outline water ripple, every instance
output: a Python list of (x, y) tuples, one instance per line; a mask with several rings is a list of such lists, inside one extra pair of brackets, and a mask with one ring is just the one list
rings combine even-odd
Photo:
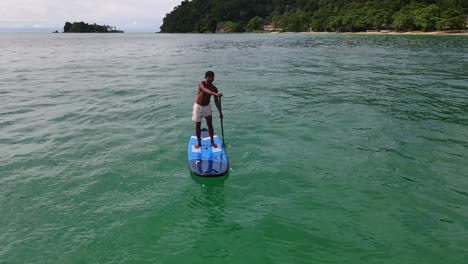
[[(0, 65), (0, 94), (3, 100), (0, 109), (0, 242), (0, 258), (7, 262), (111, 263), (120, 262), (185, 263), (306, 263), (312, 260), (322, 263), (355, 262), (414, 262), (435, 263), (442, 258), (449, 263), (461, 263), (466, 252), (464, 241), (468, 233), (465, 223), (468, 211), (467, 176), (468, 138), (467, 78), (460, 71), (466, 68), (463, 51), (468, 42), (465, 36), (401, 36), (266, 34), (228, 35), (102, 34), (5, 34), (1, 36), (0, 57), (9, 63)], [(216, 72), (216, 83), (223, 93), (224, 128), (231, 166), (230, 178), (214, 182), (190, 177), (186, 166), (186, 142), (193, 128), (190, 115), (198, 81), (209, 68)], [(215, 130), (219, 135), (220, 125), (215, 113)], [(435, 245), (431, 252), (426, 251), (428, 243)]]

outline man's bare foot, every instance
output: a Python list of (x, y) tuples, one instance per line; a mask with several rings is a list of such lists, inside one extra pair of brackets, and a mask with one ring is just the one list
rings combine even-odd
[(218, 146), (213, 142), (211, 142), (211, 146), (214, 148), (218, 148)]
[(201, 143), (196, 143), (198, 144), (194, 145), (194, 148), (197, 149), (201, 147)]

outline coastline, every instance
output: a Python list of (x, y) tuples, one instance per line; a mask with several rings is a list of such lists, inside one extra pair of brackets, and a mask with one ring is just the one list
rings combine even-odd
[(323, 35), (333, 35), (331, 34), (342, 35), (348, 34), (357, 35), (445, 35), (445, 36), (449, 35), (468, 36), (468, 31), (458, 31), (454, 32), (444, 31), (440, 31), (424, 32), (420, 31), (400, 32), (393, 32), (395, 31), (389, 32), (313, 32), (315, 31), (309, 32), (305, 31), (301, 32), (293, 32), (265, 31), (261, 32), (260, 30), (256, 32), (204, 32), (200, 33), (196, 32), (177, 32), (179, 33), (173, 32), (170, 33), (166, 32), (153, 32), (159, 34), (300, 34)]
[(271, 34), (282, 34), (286, 33), (291, 34), (297, 33), (295, 34), (344, 34), (365, 35), (464, 35), (468, 36), (468, 31), (460, 32), (437, 31), (429, 32), (415, 31), (411, 31), (409, 32), (268, 32)]

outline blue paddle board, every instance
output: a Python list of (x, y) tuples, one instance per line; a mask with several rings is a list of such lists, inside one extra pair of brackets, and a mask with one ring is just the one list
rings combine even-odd
[(194, 132), (189, 141), (188, 146), (188, 164), (191, 171), (196, 175), (206, 177), (215, 177), (222, 176), (228, 173), (229, 168), (229, 164), (225, 149), (220, 138), (216, 135), (214, 135), (214, 142), (219, 147), (215, 148), (211, 147), (211, 142), (208, 130), (204, 128), (201, 132), (201, 140), (202, 146), (199, 148), (195, 148), (195, 146), (198, 142), (197, 141), (196, 132)]

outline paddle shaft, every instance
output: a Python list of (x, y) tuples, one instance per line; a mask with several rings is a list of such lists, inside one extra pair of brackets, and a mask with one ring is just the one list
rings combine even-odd
[[(225, 146), (224, 139), (224, 130), (223, 123), (223, 119), (221, 119), (221, 124), (222, 134), (223, 146)], [(220, 107), (221, 112), (222, 112), (222, 108), (221, 97), (219, 97), (219, 101)]]

